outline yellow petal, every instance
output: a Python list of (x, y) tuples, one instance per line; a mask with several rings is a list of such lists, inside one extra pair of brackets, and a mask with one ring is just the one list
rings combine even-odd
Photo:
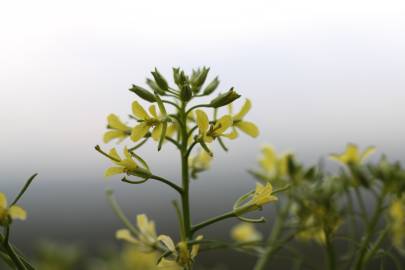
[(243, 119), (244, 116), (248, 113), (251, 108), (251, 101), (248, 99), (247, 98), (244, 104), (238, 114), (237, 113), (234, 117), (235, 120), (239, 120)]
[(113, 157), (114, 159), (121, 160), (120, 156), (118, 154), (116, 149), (114, 148), (112, 148), (109, 153), (109, 156)]
[(155, 105), (151, 105), (149, 108), (149, 111), (153, 118), (157, 119), (158, 117), (156, 110), (156, 109)]
[[(195, 245), (194, 246), (193, 244), (192, 249), (190, 253), (192, 259), (196, 257), (198, 253), (200, 245), (198, 244)], [(196, 237), (196, 241), (199, 241), (203, 239), (203, 237), (204, 236), (200, 235)]]
[(363, 162), (365, 159), (376, 151), (376, 148), (374, 147), (369, 147), (361, 154), (360, 161), (361, 162)]
[(237, 127), (244, 132), (250, 136), (255, 138), (256, 137), (259, 135), (259, 130), (255, 124), (251, 122), (243, 121), (236, 123), (236, 127)]
[(147, 113), (141, 105), (136, 101), (135, 100), (132, 104), (132, 111), (134, 115), (135, 116), (139, 119), (141, 120), (145, 120), (149, 119), (149, 117)]
[(166, 136), (171, 137), (172, 137), (177, 130), (177, 128), (176, 124), (171, 124), (169, 125), (168, 126), (166, 132)]
[(174, 253), (175, 251), (176, 253), (176, 248), (174, 243), (172, 239), (169, 236), (165, 235), (159, 235), (158, 240), (162, 242), (163, 242), (163, 243), (170, 251)]
[(25, 220), (27, 216), (27, 214), (25, 210), (19, 206), (15, 205), (13, 205), (8, 209), (8, 213), (12, 219), (16, 219)]
[(235, 241), (240, 242), (245, 242), (258, 241), (262, 239), (260, 232), (258, 232), (255, 228), (253, 224), (249, 223), (241, 223), (232, 228), (231, 232), (231, 236)]
[(109, 127), (115, 129), (122, 131), (128, 131), (130, 128), (128, 126), (121, 122), (121, 121), (118, 116), (114, 115), (116, 114), (111, 114), (107, 117), (108, 125)]
[(205, 133), (208, 129), (209, 127), (209, 120), (205, 112), (201, 110), (196, 110), (196, 119), (198, 127), (201, 133)]
[(131, 135), (131, 140), (135, 142), (139, 140), (144, 137), (147, 133), (150, 127), (145, 123), (141, 123), (133, 128)]
[(121, 229), (116, 231), (116, 238), (120, 240), (124, 240), (129, 242), (132, 243), (137, 244), (138, 242), (131, 234), (129, 230), (125, 229)]
[(162, 131), (163, 125), (160, 123), (153, 129), (151, 137), (152, 135), (152, 137), (155, 141), (159, 141)]
[(4, 208), (2, 209), (7, 208), (7, 198), (4, 193), (0, 192), (0, 209), (2, 208)]
[(108, 168), (105, 172), (105, 176), (108, 177), (113, 175), (120, 174), (124, 173), (124, 168), (122, 167), (112, 167)]
[(214, 129), (216, 134), (221, 134), (227, 130), (231, 125), (232, 127), (233, 122), (232, 118), (230, 115), (226, 115), (222, 117), (215, 123)]
[(110, 141), (116, 138), (120, 138), (121, 139), (126, 137), (125, 133), (121, 132), (123, 131), (115, 130), (111, 130), (104, 133), (103, 139), (104, 143), (108, 143)]

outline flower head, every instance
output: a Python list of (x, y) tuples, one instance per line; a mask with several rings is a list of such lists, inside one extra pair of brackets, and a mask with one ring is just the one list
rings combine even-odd
[(109, 131), (105, 132), (103, 139), (104, 143), (108, 143), (110, 141), (114, 139), (119, 139), (118, 143), (119, 142), (120, 142), (127, 138), (131, 133), (131, 128), (122, 122), (119, 118), (119, 117), (114, 114), (110, 114), (107, 118)]
[(124, 151), (124, 158), (121, 158), (118, 154), (115, 148), (111, 149), (108, 155), (100, 150), (98, 150), (112, 160), (118, 166), (114, 166), (109, 168), (105, 171), (105, 176), (110, 176), (118, 174), (136, 174), (134, 175), (148, 174), (149, 172), (150, 171), (139, 166), (138, 165), (133, 158), (132, 154), (129, 151), (127, 147), (125, 147), (123, 153)]
[(151, 137), (156, 141), (158, 141), (161, 135), (163, 128), (164, 119), (166, 116), (165, 112), (161, 111), (161, 115), (157, 114), (155, 105), (150, 105), (149, 110), (150, 116), (144, 109), (136, 100), (132, 104), (132, 109), (133, 115), (137, 118), (140, 123), (132, 129), (131, 137), (132, 141), (136, 142), (145, 136), (152, 127), (153, 129)]
[[(238, 133), (235, 128), (236, 128), (254, 138), (258, 136), (259, 134), (259, 130), (255, 124), (251, 122), (247, 121), (244, 120), (245, 115), (250, 111), (251, 107), (251, 101), (247, 98), (246, 100), (240, 111), (234, 115), (233, 116), (233, 132), (232, 134), (235, 139), (238, 135)], [(233, 109), (232, 104), (228, 105), (229, 112), (232, 116), (233, 112)]]
[(250, 223), (241, 223), (232, 228), (231, 232), (231, 236), (235, 241), (240, 242), (250, 242), (259, 241), (263, 238), (260, 232), (256, 230), (254, 225)]
[(204, 150), (200, 150), (197, 154), (189, 159), (189, 165), (192, 177), (196, 179), (197, 174), (210, 168), (212, 159), (214, 159)]
[(373, 153), (375, 152), (375, 147), (369, 147), (361, 153), (360, 154), (359, 149), (357, 145), (353, 144), (348, 144), (344, 153), (340, 154), (333, 154), (332, 153), (331, 158), (343, 164), (348, 165), (359, 165), (364, 162), (365, 159)]
[[(190, 267), (198, 253), (200, 244), (193, 244), (190, 252), (188, 243), (184, 241), (179, 242), (176, 247), (173, 241), (169, 236), (165, 235), (160, 235), (158, 238), (166, 247), (171, 254), (174, 259), (173, 263), (177, 264), (183, 267)], [(203, 239), (203, 235), (198, 235), (195, 240), (199, 241)], [(163, 259), (162, 262), (166, 265), (168, 265), (169, 260)]]
[(289, 155), (285, 154), (279, 156), (274, 149), (274, 148), (269, 145), (267, 145), (262, 148), (262, 154), (263, 154), (259, 161), (259, 164), (262, 169), (267, 177), (271, 178), (276, 177), (283, 177), (287, 175), (288, 161), (288, 156)]
[(155, 227), (155, 223), (151, 220), (149, 220), (145, 214), (141, 214), (136, 216), (137, 230), (137, 234), (133, 235), (128, 229), (121, 229), (116, 232), (116, 239), (124, 240), (136, 245), (139, 249), (144, 251), (148, 251), (152, 250), (158, 240)]
[[(263, 185), (257, 182), (255, 190), (242, 196), (234, 205), (234, 213), (239, 216), (245, 213), (253, 211), (262, 209), (264, 205), (278, 200), (278, 198), (272, 194), (273, 190), (271, 183), (267, 183)], [(248, 201), (244, 204), (243, 201)]]
[(9, 207), (7, 202), (7, 198), (5, 194), (0, 192), (0, 226), (8, 224), (10, 221), (16, 219), (25, 220), (27, 215), (25, 210), (21, 207), (16, 205), (12, 205)]
[(208, 117), (204, 111), (200, 110), (196, 110), (196, 119), (201, 139), (206, 142), (209, 143), (218, 137), (231, 137), (231, 134), (225, 134), (225, 131), (232, 126), (233, 121), (231, 115), (226, 115), (217, 120), (214, 124), (210, 124)]

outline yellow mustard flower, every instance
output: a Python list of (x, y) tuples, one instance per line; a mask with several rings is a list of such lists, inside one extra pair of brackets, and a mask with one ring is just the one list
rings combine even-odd
[[(169, 236), (165, 235), (160, 235), (158, 238), (166, 247), (170, 252), (175, 261), (171, 261), (167, 259), (164, 259), (160, 262), (166, 265), (170, 265), (170, 261), (174, 264), (178, 264), (179, 266), (186, 267), (190, 267), (194, 261), (194, 259), (197, 255), (199, 250), (199, 244), (193, 244), (190, 252), (187, 242), (182, 241), (177, 244), (177, 248), (173, 241)], [(199, 241), (203, 239), (203, 235), (198, 235), (195, 240)]]
[(136, 100), (132, 104), (132, 111), (134, 115), (140, 122), (139, 124), (135, 126), (132, 130), (131, 137), (132, 141), (136, 142), (145, 136), (153, 126), (152, 137), (155, 141), (159, 140), (162, 132), (164, 119), (166, 116), (163, 111), (159, 117), (157, 113), (155, 105), (150, 105), (149, 110), (150, 116), (144, 109)]
[(265, 185), (258, 183), (257, 182), (255, 191), (251, 200), (251, 203), (255, 204), (256, 206), (261, 207), (264, 205), (273, 201), (277, 201), (278, 199), (276, 196), (272, 195), (273, 190), (272, 186), (269, 182)]
[(133, 171), (135, 171), (138, 167), (138, 166), (134, 160), (129, 152), (127, 147), (125, 147), (123, 153), (124, 151), (124, 159), (121, 159), (121, 158), (118, 154), (115, 148), (111, 149), (108, 155), (112, 158), (111, 159), (117, 166), (112, 167), (108, 168), (105, 172), (105, 176), (110, 176), (118, 174), (127, 173)]
[(279, 156), (276, 152), (273, 147), (269, 145), (265, 145), (262, 149), (262, 156), (259, 160), (259, 164), (262, 169), (265, 173), (266, 176), (271, 178), (276, 177), (283, 177), (287, 175), (288, 165), (288, 156), (289, 155), (285, 154)]
[(166, 265), (162, 263), (158, 265), (156, 264), (161, 254), (158, 252), (146, 252), (140, 251), (137, 247), (132, 245), (128, 245), (128, 246), (124, 248), (122, 252), (118, 258), (116, 258), (117, 262), (113, 263), (113, 267), (108, 268), (107, 265), (104, 269), (110, 269), (131, 270), (179, 270), (183, 269), (176, 265)]
[(196, 178), (197, 173), (207, 170), (210, 168), (213, 157), (208, 153), (204, 150), (200, 150), (195, 156), (189, 158), (189, 165), (192, 177)]
[(112, 129), (104, 133), (103, 139), (104, 143), (108, 143), (110, 141), (114, 139), (119, 139), (118, 143), (119, 142), (120, 142), (127, 138), (131, 133), (131, 128), (122, 122), (119, 118), (119, 117), (114, 114), (110, 114), (107, 118), (108, 124), (107, 128)]
[[(264, 205), (278, 200), (277, 196), (272, 195), (273, 189), (271, 184), (267, 183), (264, 185), (257, 183), (254, 191), (243, 196), (239, 200), (234, 207), (234, 213), (239, 216), (245, 213), (261, 209)], [(244, 201), (248, 199), (250, 197), (249, 201), (239, 206), (239, 201)]]
[[(235, 128), (236, 128), (247, 134), (252, 137), (256, 138), (259, 134), (259, 130), (257, 126), (253, 123), (248, 121), (246, 121), (243, 119), (248, 112), (250, 111), (251, 107), (251, 102), (248, 98), (246, 100), (240, 111), (232, 117), (233, 119), (233, 129), (232, 138), (237, 138), (238, 134)], [(232, 103), (228, 105), (230, 115), (231, 114), (233, 114), (233, 108)]]
[(25, 220), (27, 216), (26, 212), (22, 207), (15, 205), (13, 205), (9, 207), (8, 206), (7, 198), (5, 194), (0, 192), (0, 225), (6, 225), (10, 220), (16, 219)]
[(340, 154), (332, 154), (330, 157), (335, 160), (343, 164), (350, 165), (359, 165), (364, 162), (365, 159), (373, 153), (376, 151), (375, 147), (369, 147), (361, 153), (360, 152), (358, 146), (354, 144), (348, 144), (344, 153)]
[(391, 230), (393, 245), (399, 249), (401, 249), (405, 248), (405, 203), (404, 199), (395, 199), (391, 204), (389, 208), (389, 215), (391, 222)]
[(231, 134), (226, 134), (224, 133), (227, 129), (231, 127), (233, 123), (231, 115), (226, 115), (217, 120), (214, 124), (210, 124), (208, 117), (204, 111), (200, 110), (196, 110), (196, 119), (199, 131), (200, 136), (202, 140), (208, 143), (212, 142), (215, 138), (220, 137), (227, 137), (231, 138), (234, 136)]
[(155, 223), (151, 220), (150, 221), (145, 214), (141, 214), (136, 216), (137, 230), (138, 234), (134, 235), (127, 229), (121, 229), (116, 232), (116, 239), (124, 240), (128, 242), (136, 245), (140, 250), (147, 251), (152, 250), (157, 241), (158, 241), (155, 227)]
[(260, 232), (256, 230), (254, 225), (250, 223), (240, 223), (232, 228), (231, 232), (231, 236), (235, 241), (240, 242), (253, 242), (262, 240), (262, 236)]

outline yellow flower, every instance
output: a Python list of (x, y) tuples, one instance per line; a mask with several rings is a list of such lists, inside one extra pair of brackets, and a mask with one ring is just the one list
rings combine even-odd
[(214, 159), (204, 150), (200, 150), (197, 154), (189, 159), (189, 166), (191, 170), (191, 175), (195, 178), (197, 173), (204, 171), (210, 168), (212, 159)]
[(274, 177), (283, 177), (287, 175), (288, 161), (288, 155), (284, 154), (280, 156), (278, 156), (273, 147), (267, 145), (262, 148), (262, 152), (263, 156), (262, 157), (259, 161), (260, 166), (267, 176), (271, 178)]
[(254, 225), (250, 223), (241, 223), (232, 228), (231, 232), (231, 236), (235, 241), (240, 242), (251, 242), (258, 241), (262, 240), (262, 236), (260, 232), (256, 230)]
[(0, 225), (5, 225), (10, 222), (10, 220), (16, 219), (25, 220), (27, 215), (25, 210), (22, 207), (15, 205), (8, 207), (7, 198), (4, 193), (0, 193)]
[(269, 182), (265, 185), (263, 185), (258, 183), (257, 182), (255, 191), (252, 198), (251, 203), (255, 204), (256, 206), (261, 207), (264, 205), (273, 201), (277, 201), (278, 199), (277, 197), (272, 195), (272, 190), (273, 192), (272, 186)]
[(110, 264), (101, 269), (109, 269), (132, 270), (177, 270), (181, 270), (180, 266), (174, 265), (169, 266), (160, 264), (158, 265), (156, 264), (161, 254), (158, 252), (146, 252), (140, 251), (137, 247), (132, 245), (127, 245), (129, 246), (125, 247), (120, 255), (116, 257), (117, 262), (113, 261), (112, 268)]
[[(177, 244), (177, 248), (173, 241), (169, 236), (165, 235), (160, 235), (158, 238), (166, 247), (171, 253), (174, 259), (171, 263), (177, 264), (183, 267), (191, 267), (195, 257), (197, 256), (199, 249), (199, 244), (193, 244), (190, 252), (187, 242), (182, 241)], [(170, 265), (170, 260), (164, 259), (160, 262), (166, 265)], [(198, 235), (195, 240), (199, 241), (203, 239), (203, 235)]]
[(132, 130), (131, 137), (132, 141), (136, 142), (145, 136), (148, 132), (150, 128), (154, 127), (152, 133), (152, 137), (155, 141), (159, 140), (162, 132), (164, 119), (166, 116), (163, 111), (160, 116), (158, 116), (155, 105), (151, 105), (149, 108), (150, 115), (146, 112), (142, 106), (135, 100), (132, 104), (132, 111), (134, 115), (140, 122), (139, 124), (135, 126)]
[[(238, 135), (237, 131), (236, 131), (235, 127), (252, 137), (256, 138), (259, 134), (259, 130), (257, 126), (253, 123), (248, 121), (244, 121), (243, 119), (248, 112), (250, 111), (251, 107), (251, 102), (248, 98), (246, 100), (240, 111), (237, 114), (233, 115), (233, 129), (232, 138), (236, 138)], [(228, 106), (230, 114), (232, 114), (233, 113), (232, 104), (229, 104)]]
[[(271, 184), (267, 183), (263, 185), (257, 182), (255, 190), (241, 197), (237, 202), (234, 207), (234, 213), (239, 216), (245, 213), (261, 209), (264, 205), (274, 201), (277, 201), (278, 199), (276, 196), (272, 195), (273, 189)], [(249, 201), (241, 205), (241, 203), (250, 198)]]
[(104, 143), (107, 143), (112, 140), (116, 138), (120, 140), (117, 142), (121, 142), (131, 134), (131, 128), (123, 123), (121, 121), (115, 114), (110, 114), (107, 118), (108, 124), (107, 128), (111, 129), (104, 134), (103, 139)]
[(225, 134), (224, 132), (233, 125), (232, 117), (228, 115), (222, 117), (213, 124), (210, 124), (207, 116), (205, 112), (201, 110), (196, 110), (196, 119), (199, 131), (200, 136), (202, 140), (208, 143), (212, 142), (215, 138), (223, 136), (231, 138), (234, 136), (231, 134)]
[(375, 147), (369, 147), (361, 153), (360, 153), (358, 148), (357, 145), (353, 144), (348, 144), (344, 153), (340, 154), (333, 154), (332, 153), (331, 158), (343, 164), (350, 165), (359, 165), (370, 155), (376, 151)]
[(391, 230), (393, 245), (399, 249), (403, 249), (405, 246), (404, 247), (405, 241), (405, 203), (404, 199), (395, 199), (391, 204), (389, 208), (389, 215), (391, 222)]
[(147, 251), (151, 251), (158, 240), (155, 227), (155, 224), (151, 219), (150, 222), (145, 214), (141, 214), (136, 217), (137, 228), (138, 234), (134, 236), (131, 233), (128, 229), (121, 229), (116, 232), (116, 239), (124, 240), (136, 245), (140, 250)]
[(139, 167), (133, 159), (126, 146), (124, 149), (124, 154), (125, 158), (123, 159), (119, 156), (115, 148), (111, 149), (109, 153), (110, 158), (117, 166), (112, 167), (108, 168), (105, 172), (105, 176), (110, 176), (118, 174), (127, 173), (133, 171), (134, 171)]

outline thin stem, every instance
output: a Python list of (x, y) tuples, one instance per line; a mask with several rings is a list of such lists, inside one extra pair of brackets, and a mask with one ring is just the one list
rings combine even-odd
[(336, 257), (335, 252), (330, 236), (331, 236), (329, 231), (324, 230), (324, 233), (326, 237), (326, 247), (325, 245), (327, 255), (328, 267), (329, 270), (335, 270), (336, 268)]
[(178, 109), (179, 111), (180, 107), (178, 106), (179, 105), (171, 101), (167, 100), (162, 100), (163, 103), (166, 103), (172, 105)]
[(356, 262), (355, 267), (356, 270), (360, 270), (364, 268), (364, 265), (366, 261), (365, 256), (367, 252), (368, 247), (374, 233), (374, 231), (378, 223), (381, 212), (381, 207), (384, 200), (385, 194), (383, 191), (378, 198), (374, 211), (374, 212), (368, 225), (365, 237), (362, 241), (360, 248), (359, 255)]
[(203, 228), (212, 224), (216, 223), (225, 219), (234, 217), (236, 216), (234, 212), (233, 211), (229, 211), (229, 212), (223, 214), (209, 219), (198, 224), (193, 226), (191, 230), (192, 232), (193, 233), (194, 233)]
[(112, 190), (107, 190), (106, 193), (107, 198), (113, 210), (116, 215), (123, 223), (134, 235), (138, 235), (139, 233), (138, 231), (132, 224), (128, 219), (124, 213), (116, 200)]
[(201, 104), (193, 106), (191, 108), (187, 110), (186, 115), (186, 116), (192, 111), (195, 109), (205, 107), (211, 107), (211, 105), (209, 104)]
[(3, 241), (3, 245), (8, 254), (10, 258), (13, 262), (17, 268), (19, 270), (27, 270), (24, 263), (22, 262), (20, 258), (16, 253), (11, 245), (10, 246), (9, 240), (10, 228), (8, 223), (5, 228), (5, 236)]
[(147, 142), (149, 138), (145, 138), (145, 139), (133, 147), (129, 148), (128, 151), (131, 152), (132, 152), (139, 148)]
[(361, 193), (358, 187), (355, 187), (354, 189), (355, 191), (356, 197), (358, 201), (361, 211), (362, 214), (361, 214), (364, 224), (367, 224), (368, 222), (367, 209), (366, 209), (364, 201)]
[(181, 146), (178, 142), (171, 138), (167, 136), (166, 135), (165, 139), (172, 143), (174, 145), (179, 149), (181, 149)]
[(187, 154), (186, 153), (187, 158), (190, 156), (191, 152), (196, 144), (198, 144), (198, 141), (194, 141), (188, 149)]
[(277, 240), (282, 230), (284, 223), (284, 222), (288, 215), (288, 210), (290, 206), (290, 200), (288, 200), (288, 201), (284, 207), (279, 211), (277, 216), (275, 220), (275, 223), (273, 227), (270, 235), (267, 241), (266, 249), (265, 250), (256, 263), (254, 270), (263, 270), (265, 269), (269, 259), (277, 250), (275, 247), (275, 243)]
[(154, 175), (150, 176), (150, 179), (153, 179), (159, 181), (168, 185), (174, 189), (181, 194), (183, 193), (183, 189), (177, 185), (170, 181), (162, 177)]

